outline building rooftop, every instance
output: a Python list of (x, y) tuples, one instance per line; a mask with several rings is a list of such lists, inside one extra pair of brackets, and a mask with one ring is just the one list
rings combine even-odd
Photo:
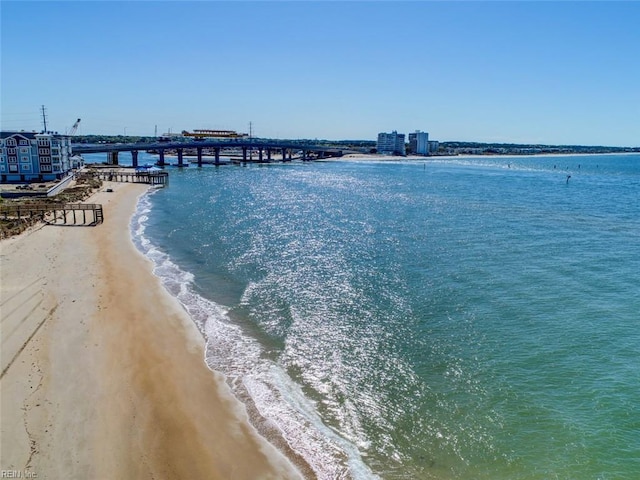
[(44, 132), (30, 131), (32, 132), (24, 131), (0, 131), (0, 139), (9, 138), (18, 135), (28, 139), (34, 139), (38, 136), (42, 136), (42, 135), (58, 137), (63, 137), (66, 135), (61, 135), (57, 132), (50, 131)]

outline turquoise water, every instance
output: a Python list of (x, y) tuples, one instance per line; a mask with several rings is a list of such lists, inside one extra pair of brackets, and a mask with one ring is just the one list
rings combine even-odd
[(256, 428), (300, 464), (305, 464), (320, 478), (453, 479), (640, 479), (640, 155), (466, 158), (420, 161), (349, 161), (240, 167), (170, 169), (170, 186), (143, 198), (131, 225), (139, 248), (156, 263), (156, 273), (187, 309), (207, 339), (207, 364), (226, 375), (233, 392), (244, 401)]

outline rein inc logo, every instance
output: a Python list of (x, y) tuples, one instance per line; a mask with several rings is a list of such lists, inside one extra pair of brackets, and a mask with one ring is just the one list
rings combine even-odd
[(0, 470), (0, 478), (39, 478), (36, 472), (29, 471), (25, 470), (26, 471), (16, 470)]

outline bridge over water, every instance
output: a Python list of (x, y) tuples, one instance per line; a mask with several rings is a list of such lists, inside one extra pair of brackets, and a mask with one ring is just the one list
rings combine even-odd
[[(138, 151), (147, 151), (156, 152), (160, 155), (158, 165), (162, 166), (166, 165), (165, 156), (166, 151), (176, 152), (178, 157), (178, 166), (183, 166), (185, 151), (195, 152), (198, 166), (203, 166), (203, 151), (214, 152), (214, 165), (221, 165), (220, 154), (222, 150), (242, 150), (242, 162), (270, 162), (275, 159), (274, 155), (281, 154), (281, 161), (292, 161), (293, 152), (302, 152), (302, 159), (338, 157), (343, 156), (343, 150), (324, 146), (308, 142), (299, 142), (249, 139), (240, 139), (208, 140), (198, 141), (180, 142), (133, 143), (125, 144), (73, 145), (73, 152), (78, 154), (87, 153), (107, 153), (110, 164), (118, 165), (118, 153), (123, 152), (131, 152), (133, 166), (138, 167)], [(253, 152), (257, 153), (257, 159), (253, 158)]]

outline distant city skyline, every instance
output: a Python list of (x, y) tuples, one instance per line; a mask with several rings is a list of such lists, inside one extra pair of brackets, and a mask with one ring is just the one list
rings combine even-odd
[(431, 139), (442, 141), (566, 145), (640, 146), (640, 28), (640, 2), (306, 2), (146, 2), (59, 2), (3, 1), (1, 18), (1, 129), (6, 130), (41, 130), (40, 106), (46, 105), (48, 128), (64, 133), (81, 117), (78, 134), (149, 136), (166, 132), (210, 128), (248, 132), (250, 121), (255, 137), (375, 140), (379, 132), (428, 132)]

